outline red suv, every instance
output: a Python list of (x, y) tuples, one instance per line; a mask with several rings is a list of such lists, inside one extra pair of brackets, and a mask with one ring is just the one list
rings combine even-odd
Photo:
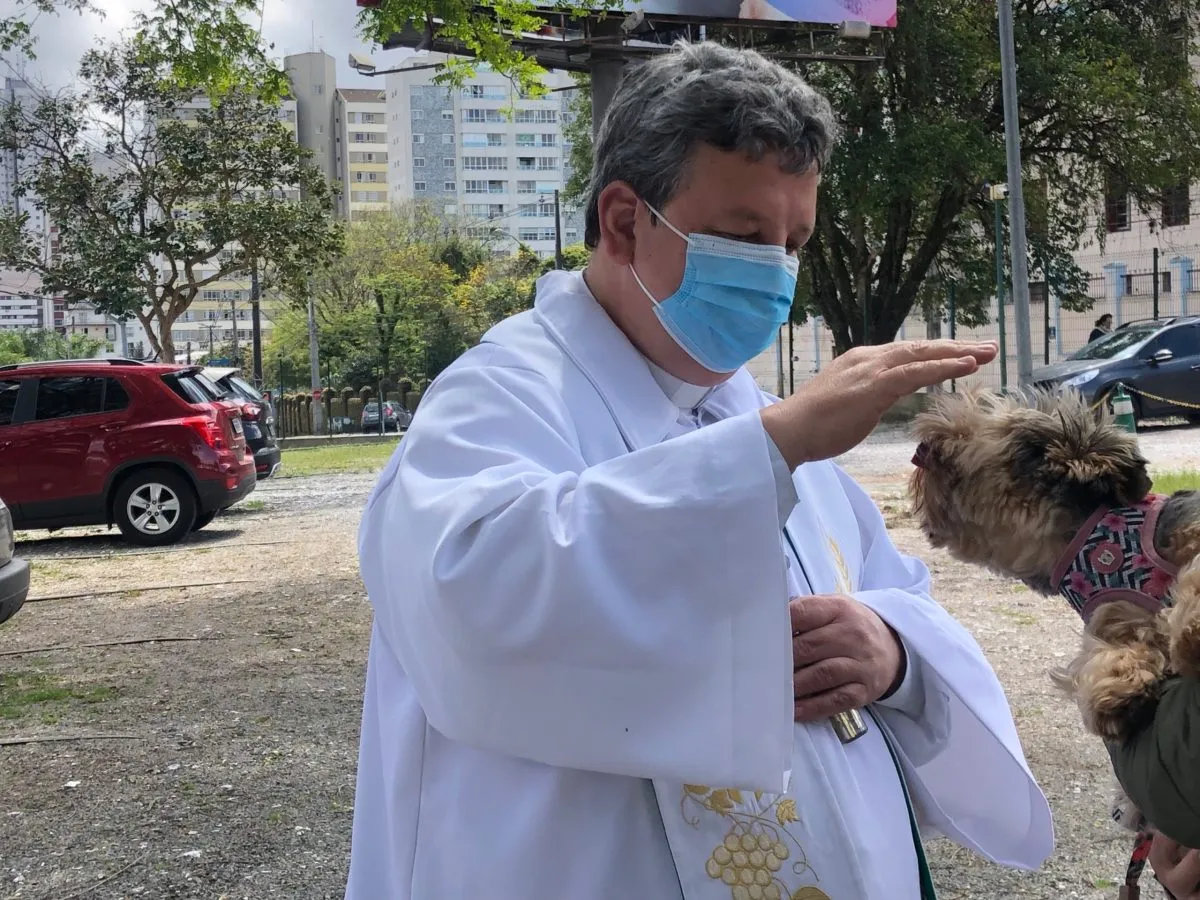
[(247, 450), (237, 404), (217, 399), (223, 393), (203, 376), (199, 367), (184, 368), (122, 360), (85, 360), (0, 366), (0, 496), (9, 507), (17, 529), (56, 529), (73, 526), (116, 524), (129, 542), (149, 546), (171, 544), (209, 523), (220, 512), (251, 493), (256, 483), (255, 463)]

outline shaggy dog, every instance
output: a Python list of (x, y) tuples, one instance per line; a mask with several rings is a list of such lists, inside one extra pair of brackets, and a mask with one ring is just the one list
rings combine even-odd
[[(1086, 729), (1108, 741), (1121, 742), (1152, 720), (1164, 680), (1176, 674), (1200, 677), (1200, 492), (1182, 491), (1170, 496), (1155, 495), (1135, 436), (1118, 428), (1108, 414), (1092, 411), (1078, 393), (1032, 392), (1012, 397), (974, 391), (940, 395), (913, 423), (918, 443), (910, 489), (914, 512), (930, 542), (957, 558), (1019, 580), (1042, 595), (1062, 594), (1085, 623), (1081, 652), (1066, 666), (1052, 673), (1053, 681), (1077, 701)], [(1150, 843), (1145, 821), (1121, 792), (1113, 811), (1114, 821), (1140, 833), (1122, 896), (1137, 896), (1136, 884)]]

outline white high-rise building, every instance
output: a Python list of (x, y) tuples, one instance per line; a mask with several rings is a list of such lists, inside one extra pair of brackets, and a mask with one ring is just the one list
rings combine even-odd
[[(19, 197), (16, 190), (21, 178), (30, 174), (37, 161), (36, 154), (16, 148), (0, 151), (4, 161), (0, 169), (0, 207), (29, 214), (25, 227), (27, 232), (39, 236), (49, 252), (50, 231), (44, 214), (35, 203), (36, 198), (30, 195)], [(24, 81), (6, 77), (3, 81), (3, 87), (0, 91), (0, 109), (11, 105), (22, 106), (36, 102), (36, 94), (33, 88)]]
[[(480, 64), (475, 77), (460, 90), (434, 83), (439, 70), (429, 66), (447, 58), (437, 53), (416, 54), (401, 63), (402, 71), (386, 75), (388, 186), (393, 204), (415, 199), (429, 202), (445, 214), (461, 216), (477, 223), (478, 234), (492, 236), (498, 253), (512, 253), (522, 243), (545, 257), (555, 253), (554, 195), (569, 179), (568, 149), (563, 132), (574, 82), (567, 73), (549, 72), (545, 80), (550, 93), (536, 100), (518, 96), (508, 79)], [(578, 212), (562, 208), (562, 244), (566, 246), (582, 240), (582, 217)]]
[(338, 178), (342, 187), (340, 203), (345, 218), (354, 220), (372, 212), (386, 211), (389, 207), (387, 110), (384, 90), (349, 88), (338, 88), (336, 94), (335, 114), (338, 139)]

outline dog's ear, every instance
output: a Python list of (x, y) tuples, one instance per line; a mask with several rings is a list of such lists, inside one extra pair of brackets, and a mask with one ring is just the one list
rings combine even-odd
[(1139, 451), (1135, 438), (1107, 422), (1072, 414), (1072, 410), (1059, 410), (1052, 413), (1035, 413), (1024, 420), (1014, 433), (1013, 478), (1018, 483), (1035, 483), (1039, 492), (1085, 515), (1102, 505), (1125, 507), (1138, 503), (1150, 492), (1151, 484), (1146, 461)]

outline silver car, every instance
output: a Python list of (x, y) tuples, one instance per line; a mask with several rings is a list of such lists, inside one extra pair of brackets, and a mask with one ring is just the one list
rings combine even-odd
[(21, 608), (27, 597), (29, 586), (29, 566), (26, 561), (15, 556), (15, 544), (12, 517), (5, 503), (0, 498), (0, 624), (9, 619)]

